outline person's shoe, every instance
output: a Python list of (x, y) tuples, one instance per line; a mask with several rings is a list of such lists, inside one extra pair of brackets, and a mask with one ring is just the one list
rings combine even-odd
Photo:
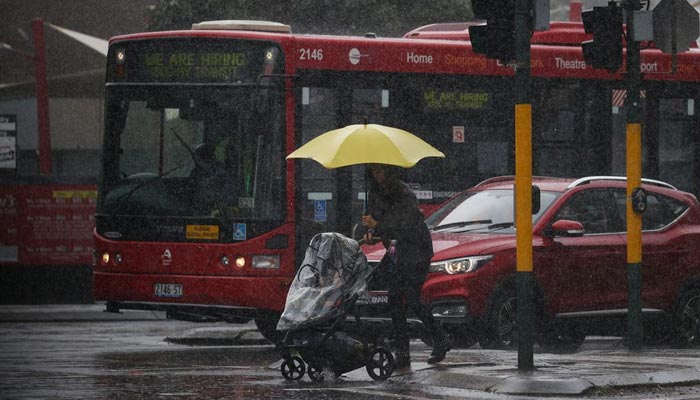
[(427, 361), (428, 364), (435, 364), (443, 360), (446, 356), (447, 351), (450, 349), (438, 346), (435, 346), (432, 351)]
[(446, 357), (446, 353), (450, 350), (451, 346), (450, 345), (450, 338), (447, 336), (445, 336), (435, 342), (433, 349), (427, 361), (428, 364), (435, 364), (441, 361)]

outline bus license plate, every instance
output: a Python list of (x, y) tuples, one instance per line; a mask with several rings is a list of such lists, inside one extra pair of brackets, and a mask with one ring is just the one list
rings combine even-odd
[(183, 294), (183, 289), (182, 284), (175, 284), (155, 283), (155, 296), (160, 297), (181, 297)]

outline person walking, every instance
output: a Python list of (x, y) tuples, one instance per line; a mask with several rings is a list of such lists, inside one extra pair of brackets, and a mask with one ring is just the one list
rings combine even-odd
[(450, 348), (450, 341), (426, 304), (422, 303), (420, 296), (433, 253), (432, 241), (422, 213), (418, 207), (417, 198), (411, 189), (399, 179), (399, 167), (381, 164), (370, 164), (368, 169), (370, 173), (368, 210), (362, 217), (362, 223), (367, 229), (366, 239), (372, 240), (372, 236), (380, 237), (388, 252), (383, 261), (393, 263), (394, 274), (387, 280), (388, 290), (388, 299), (396, 342), (396, 362), (398, 370), (410, 368), (410, 359), (408, 325), (405, 307), (410, 307), (426, 327), (433, 338), (433, 349), (428, 361), (430, 365), (443, 360)]

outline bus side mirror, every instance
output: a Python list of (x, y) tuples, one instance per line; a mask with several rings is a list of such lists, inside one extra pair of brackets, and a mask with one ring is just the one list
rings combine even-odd
[(540, 210), (541, 206), (540, 195), (540, 188), (536, 185), (532, 185), (532, 215), (537, 214)]

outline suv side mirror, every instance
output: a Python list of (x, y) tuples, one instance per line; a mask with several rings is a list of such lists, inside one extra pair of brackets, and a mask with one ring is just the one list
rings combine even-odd
[(563, 220), (558, 220), (552, 224), (551, 228), (547, 230), (548, 236), (553, 237), (557, 236), (572, 237), (579, 237), (584, 235), (585, 231), (584, 227), (580, 222), (571, 220), (561, 219)]

